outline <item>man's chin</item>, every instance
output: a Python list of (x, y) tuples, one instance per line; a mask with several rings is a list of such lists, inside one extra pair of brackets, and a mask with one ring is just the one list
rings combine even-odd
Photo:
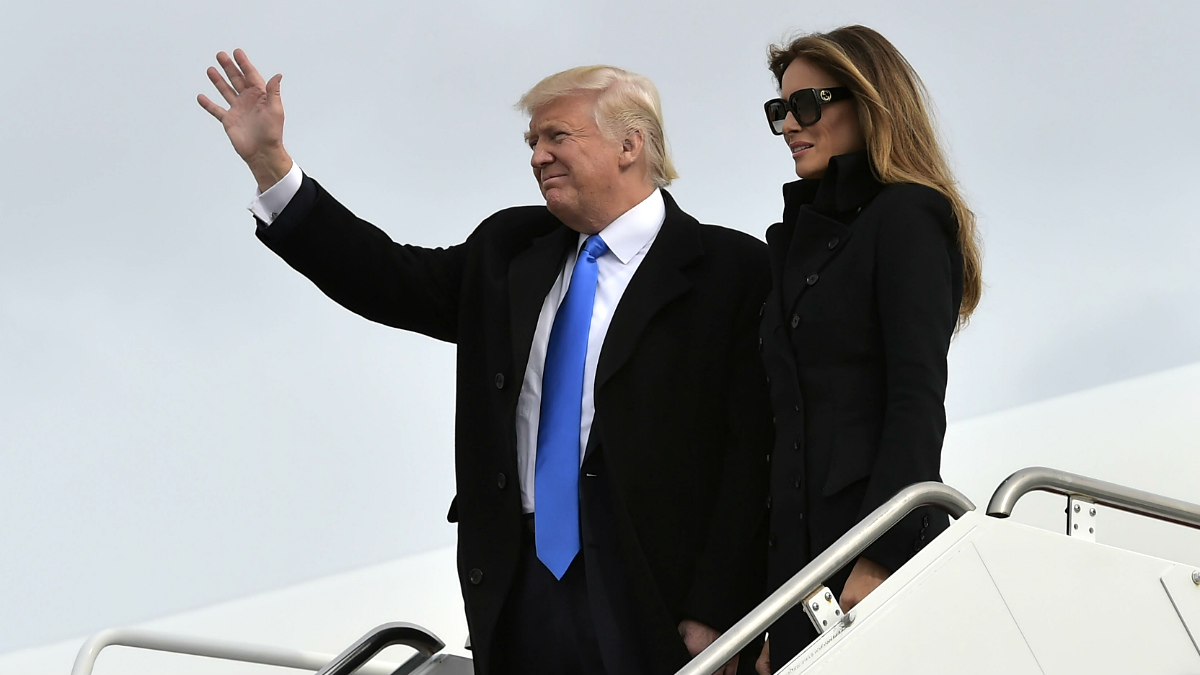
[(546, 207), (550, 212), (561, 220), (566, 221), (572, 211), (570, 207), (558, 192), (554, 190), (548, 190), (545, 195)]

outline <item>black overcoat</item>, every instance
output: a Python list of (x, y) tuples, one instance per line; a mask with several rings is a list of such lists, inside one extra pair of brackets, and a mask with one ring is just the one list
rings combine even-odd
[[(767, 459), (771, 432), (766, 380), (757, 349), (758, 314), (770, 283), (765, 244), (745, 234), (695, 222), (663, 191), (667, 213), (662, 228), (615, 310), (598, 362), (595, 384), (595, 417), (581, 472), (581, 519), (589, 594), (602, 594), (620, 616), (633, 616), (653, 673), (672, 673), (689, 658), (675, 627), (687, 617), (724, 631), (758, 602), (765, 584)], [(439, 250), (396, 244), (385, 233), (353, 215), (308, 176), (298, 194), (270, 227), (259, 225), (259, 238), (336, 302), (371, 320), (457, 344), (455, 450), (457, 496), (450, 515), (458, 521), (458, 568), (477, 673), (489, 673), (496, 624), (517, 568), (522, 525), (515, 442), (516, 405), (540, 309), (577, 235), (541, 206), (509, 208), (488, 217), (462, 244)], [(604, 626), (597, 626), (602, 648), (605, 642)]]
[[(949, 201), (932, 188), (911, 184), (882, 185), (873, 177), (866, 151), (834, 157), (822, 180), (800, 180), (784, 186), (784, 220), (768, 229), (773, 288), (764, 309), (761, 336), (776, 426), (776, 438), (772, 453), (769, 552), (769, 590), (775, 589), (873, 510), (911, 483), (940, 479), (940, 456), (946, 425), (944, 403), (947, 375), (947, 354), (962, 297), (962, 257), (956, 241), (956, 223)], [(863, 556), (893, 571), (949, 524), (946, 514), (927, 508), (916, 511), (867, 549)], [(797, 607), (770, 629), (772, 664), (780, 667), (816, 635), (807, 619)], [(839, 596), (853, 562), (828, 584)]]

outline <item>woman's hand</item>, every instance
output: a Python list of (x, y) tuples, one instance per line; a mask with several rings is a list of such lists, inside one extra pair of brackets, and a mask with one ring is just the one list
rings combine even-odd
[[(721, 633), (697, 621), (686, 619), (678, 625), (678, 630), (690, 655), (694, 657), (700, 653), (719, 637)], [(715, 675), (736, 675), (739, 657), (736, 655), (721, 668)]]
[(755, 670), (758, 675), (772, 675), (769, 652), (769, 640), (765, 640), (761, 653), (755, 664)]
[(284, 112), (280, 95), (280, 82), (283, 75), (277, 74), (266, 82), (241, 49), (235, 49), (232, 58), (225, 52), (217, 53), (217, 60), (225, 72), (224, 76), (214, 67), (207, 68), (207, 75), (229, 106), (226, 110), (203, 94), (196, 99), (203, 108), (221, 122), (236, 152), (248, 165), (255, 177), (260, 191), (265, 191), (284, 177), (292, 167), (292, 162), (283, 145)]
[(842, 612), (848, 612), (864, 598), (890, 576), (890, 572), (882, 566), (868, 559), (859, 557), (843, 589), (839, 602)]

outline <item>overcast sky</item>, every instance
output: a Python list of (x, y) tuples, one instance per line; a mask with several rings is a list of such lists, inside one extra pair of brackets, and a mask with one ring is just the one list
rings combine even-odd
[(1200, 360), (1200, 239), (1192, 196), (1200, 175), (1197, 133), (1200, 4), (1188, 1), (1077, 2), (574, 2), (179, 2), (9, 2), (0, 30), (6, 95), (0, 119), (0, 652), (70, 637), (451, 544), (455, 533), (443, 518), (452, 493), (453, 347), (367, 323), (333, 304), (256, 242), (246, 209), (255, 184), (214, 121), (195, 104), (196, 93), (214, 94), (204, 74), (216, 51), (243, 47), (264, 73), (282, 72), (288, 147), (299, 163), (345, 203), (401, 241), (426, 245), (457, 244), (485, 216), (508, 205), (539, 202), (515, 100), (543, 75), (576, 65), (603, 61), (645, 73), (661, 88), (669, 138), (682, 177), (670, 190), (692, 215), (761, 236), (781, 211), (780, 184), (794, 178), (786, 146), (767, 131), (760, 105), (776, 93), (765, 63), (766, 46), (792, 32), (863, 22), (887, 35), (913, 63), (931, 91), (957, 173), (984, 231), (986, 292), (974, 319), (951, 348), (951, 421)]

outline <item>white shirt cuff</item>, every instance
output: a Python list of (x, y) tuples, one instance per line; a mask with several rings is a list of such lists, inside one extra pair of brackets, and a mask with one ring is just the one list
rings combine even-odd
[(297, 163), (293, 162), (291, 169), (281, 180), (264, 192), (259, 193), (248, 207), (252, 213), (269, 226), (290, 202), (299, 190), (303, 179), (303, 174)]

